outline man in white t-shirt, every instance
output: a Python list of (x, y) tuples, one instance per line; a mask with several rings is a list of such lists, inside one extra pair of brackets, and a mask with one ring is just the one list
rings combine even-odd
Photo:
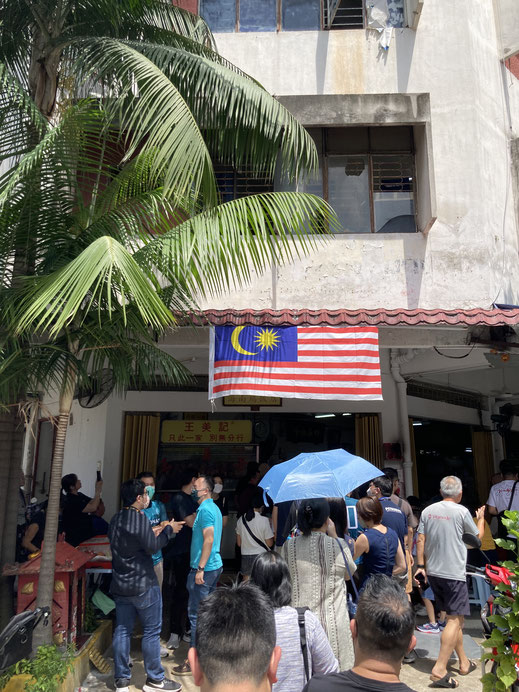
[(493, 515), (497, 515), (504, 511), (509, 509), (510, 504), (510, 511), (519, 511), (519, 482), (514, 490), (514, 485), (518, 479), (517, 471), (514, 464), (505, 459), (500, 462), (500, 470), (504, 479), (491, 487), (487, 503), (488, 512)]
[(268, 519), (259, 513), (264, 505), (263, 496), (263, 490), (258, 487), (255, 491), (251, 501), (252, 507), (239, 518), (236, 526), (237, 544), (241, 550), (241, 569), (245, 582), (249, 578), (254, 560), (260, 554), (271, 548), (274, 542), (274, 534)]
[(431, 672), (432, 687), (452, 688), (457, 687), (456, 681), (447, 670), (447, 665), (454, 649), (458, 655), (460, 675), (466, 675), (477, 668), (477, 663), (468, 659), (463, 646), (463, 632), (464, 616), (471, 615), (466, 580), (466, 569), (467, 549), (464, 543), (464, 534), (469, 534), (480, 544), (484, 531), (484, 505), (476, 511), (477, 527), (468, 509), (460, 504), (463, 491), (461, 480), (455, 476), (447, 476), (440, 482), (440, 490), (443, 500), (428, 506), (422, 512), (418, 531), (416, 576), (420, 574), (425, 576), (434, 593), (435, 599), (435, 607), (446, 612), (446, 625), (441, 638), (440, 652)]

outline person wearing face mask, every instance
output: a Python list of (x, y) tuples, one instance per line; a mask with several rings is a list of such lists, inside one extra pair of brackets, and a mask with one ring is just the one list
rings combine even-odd
[[(187, 587), (189, 595), (188, 608), (188, 615), (191, 626), (191, 647), (196, 647), (196, 630), (198, 607), (201, 601), (215, 590), (223, 566), (220, 550), (222, 527), (222, 515), (211, 496), (214, 489), (214, 483), (211, 476), (201, 476), (194, 481), (192, 493), (193, 499), (197, 500), (198, 508), (193, 528), (190, 555), (190, 570), (187, 581)], [(191, 674), (190, 662), (186, 661), (173, 669), (176, 674)]]
[(170, 543), (164, 553), (165, 561), (173, 573), (174, 585), (171, 595), (170, 618), (170, 636), (166, 645), (169, 650), (179, 648), (181, 640), (190, 641), (190, 637), (186, 631), (188, 597), (187, 586), (187, 578), (190, 571), (190, 551), (192, 535), (192, 529), (198, 508), (198, 504), (191, 494), (196, 477), (196, 472), (191, 467), (181, 473), (179, 480), (181, 490), (172, 496), (168, 505), (169, 514), (176, 520), (185, 522), (184, 528), (176, 540)]
[[(154, 499), (155, 489), (155, 480), (151, 471), (143, 471), (136, 477), (145, 484), (145, 489), (150, 499), (149, 506), (143, 512), (150, 522), (155, 534), (157, 536), (168, 523), (168, 519), (165, 505), (161, 502)], [(162, 550), (158, 550), (152, 557), (154, 568), (161, 591), (162, 590), (163, 580), (163, 561)]]
[(222, 515), (222, 525), (224, 529), (227, 525), (228, 519), (228, 506), (227, 499), (222, 495), (223, 489), (223, 480), (221, 475), (215, 475), (213, 477), (214, 485), (214, 489), (212, 494), (212, 498), (217, 506), (220, 510)]
[(156, 536), (149, 521), (143, 512), (151, 503), (143, 480), (131, 479), (121, 485), (121, 498), (123, 507), (111, 520), (108, 533), (112, 555), (112, 580), (110, 589), (116, 605), (116, 623), (113, 639), (115, 688), (120, 692), (129, 692), (131, 673), (129, 664), (130, 640), (136, 617), (140, 620), (143, 629), (142, 644), (143, 661), (147, 676), (142, 692), (151, 692), (158, 689), (178, 691), (183, 688), (180, 684), (165, 678), (160, 655), (160, 635), (162, 624), (162, 597), (151, 557), (164, 547), (173, 535), (181, 530), (183, 522), (169, 521)]

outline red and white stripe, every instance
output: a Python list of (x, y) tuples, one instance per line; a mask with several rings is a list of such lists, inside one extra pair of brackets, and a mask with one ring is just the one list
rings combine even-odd
[[(209, 396), (210, 399), (230, 395), (251, 395), (293, 398), (340, 400), (382, 400), (382, 392), (377, 327), (297, 327), (298, 339), (298, 362), (263, 362), (252, 360), (230, 360), (213, 362), (211, 357)], [(214, 354), (214, 331), (211, 332), (211, 354)]]

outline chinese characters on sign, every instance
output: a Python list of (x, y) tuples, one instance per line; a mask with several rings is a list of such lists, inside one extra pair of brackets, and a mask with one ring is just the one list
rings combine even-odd
[(223, 406), (282, 406), (282, 401), (280, 397), (262, 396), (236, 395), (231, 395), (223, 397)]
[(167, 444), (173, 444), (180, 443), (184, 444), (211, 443), (234, 443), (239, 444), (250, 443), (252, 439), (252, 422), (245, 420), (186, 420), (182, 421), (174, 420), (167, 420), (162, 423), (161, 442)]

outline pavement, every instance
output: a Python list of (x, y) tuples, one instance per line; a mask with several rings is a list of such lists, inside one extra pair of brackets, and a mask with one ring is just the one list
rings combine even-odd
[[(400, 679), (416, 692), (421, 692), (431, 689), (430, 673), (439, 647), (440, 635), (415, 632), (417, 636), (416, 659), (415, 663), (403, 665), (401, 670)], [(471, 617), (466, 619), (464, 631), (464, 642), (467, 655), (476, 660), (481, 654), (482, 629), (477, 609), (473, 608)], [(182, 683), (184, 692), (195, 692), (200, 689), (195, 685), (191, 675), (176, 676), (171, 669), (185, 660), (189, 645), (183, 641), (178, 649), (171, 652), (169, 657), (162, 660), (167, 677)], [(113, 674), (101, 674), (93, 668), (81, 685), (80, 692), (113, 692), (114, 688)], [(459, 685), (460, 692), (478, 692), (483, 689), (480, 680), (482, 673), (481, 666), (466, 677), (459, 675), (457, 661), (453, 656), (451, 668), (452, 673)], [(132, 638), (132, 657), (134, 661), (132, 672), (132, 681), (131, 692), (141, 692), (145, 679), (145, 675), (142, 663), (140, 648), (140, 636)], [(104, 654), (107, 659), (111, 661), (111, 649)], [(417, 617), (417, 624), (423, 623), (426, 618)]]

